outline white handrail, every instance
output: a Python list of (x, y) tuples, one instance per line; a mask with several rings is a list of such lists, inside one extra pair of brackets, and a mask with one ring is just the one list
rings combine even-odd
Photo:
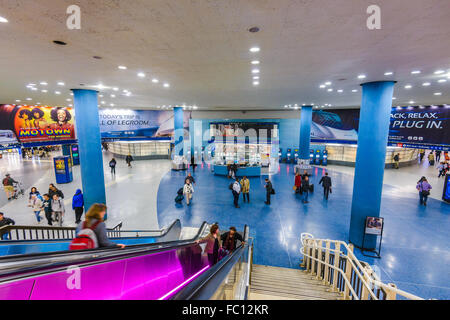
[[(378, 300), (373, 291), (374, 285), (385, 290), (412, 300), (424, 300), (419, 297), (399, 289), (391, 285), (387, 285), (381, 281), (369, 266), (363, 266), (353, 253), (353, 249), (346, 243), (340, 240), (320, 239), (315, 239), (310, 233), (301, 233), (301, 239), (302, 247), (300, 251), (306, 257), (319, 263), (318, 267), (322, 264), (340, 273), (353, 297), (354, 298), (359, 299), (356, 294), (351, 285), (349, 285), (350, 282), (345, 273), (342, 269), (323, 261), (321, 256), (317, 258), (310, 255), (306, 252), (305, 248), (311, 248), (314, 250), (320, 249), (320, 252), (333, 253), (336, 259), (343, 257), (351, 265), (352, 270), (359, 279), (363, 287), (365, 287), (372, 299)], [(330, 246), (324, 247), (321, 243), (334, 243), (336, 249), (342, 245), (347, 251), (347, 256), (341, 250), (328, 248)], [(318, 268), (318, 276), (320, 276), (320, 271)]]

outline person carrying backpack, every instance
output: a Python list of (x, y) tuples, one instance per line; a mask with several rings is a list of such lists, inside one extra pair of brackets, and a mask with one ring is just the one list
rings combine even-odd
[(11, 177), (9, 173), (8, 172), (5, 176), (5, 177), (2, 182), (3, 186), (4, 186), (4, 190), (8, 199), (9, 200), (13, 199), (14, 191), (14, 183), (17, 183), (17, 181), (16, 181), (12, 178)]
[(115, 176), (115, 172), (116, 174), (115, 170), (117, 162), (116, 162), (115, 158), (111, 158), (113, 159), (109, 162), (109, 165), (111, 169), (111, 174)]
[(117, 244), (108, 239), (106, 225), (103, 220), (107, 209), (106, 205), (102, 204), (93, 204), (87, 212), (84, 221), (79, 224), (76, 229), (76, 238), (72, 242), (69, 248), (71, 250), (80, 250), (93, 249), (103, 247), (112, 247), (125, 248), (125, 244)]
[(132, 158), (131, 154), (128, 154), (125, 159), (128, 166), (128, 167), (132, 167), (131, 163), (133, 160), (133, 156)]
[(426, 178), (427, 177), (422, 177), (417, 183), (416, 188), (419, 192), (419, 194), (420, 204), (426, 206), (427, 201), (429, 194), (430, 196), (430, 191), (432, 188), (432, 187), (428, 182)]
[(65, 213), (64, 201), (57, 195), (59, 194), (53, 194), (53, 197), (51, 203), (51, 209), (54, 214), (54, 221), (58, 222), (59, 226), (62, 226), (64, 213)]

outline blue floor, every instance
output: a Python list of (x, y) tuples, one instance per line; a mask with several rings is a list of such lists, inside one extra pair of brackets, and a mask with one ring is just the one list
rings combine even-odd
[[(348, 241), (348, 237), (353, 179), (352, 175), (329, 171), (333, 184), (333, 191), (328, 201), (324, 201), (322, 190), (317, 184), (325, 169), (316, 168), (312, 180), (316, 187), (315, 193), (310, 195), (309, 204), (302, 204), (299, 197), (294, 194), (292, 189), (294, 177), (292, 165), (281, 165), (279, 174), (273, 176), (272, 181), (277, 194), (272, 197), (272, 206), (264, 205), (265, 197), (264, 178), (251, 178), (250, 204), (240, 201), (240, 209), (234, 208), (232, 195), (228, 187), (231, 181), (224, 177), (212, 175), (206, 164), (197, 168), (194, 175), (196, 182), (192, 206), (174, 204), (174, 199), (177, 191), (184, 183), (185, 172), (169, 172), (161, 182), (158, 193), (158, 219), (160, 225), (168, 225), (175, 219), (180, 218), (183, 226), (199, 226), (203, 221), (219, 223), (221, 230), (233, 225), (241, 231), (246, 223), (250, 228), (250, 234), (254, 239), (254, 263), (258, 264), (294, 268), (298, 268), (300, 261), (300, 233), (305, 232), (312, 233), (315, 237)], [(450, 299), (450, 205), (434, 199), (430, 199), (426, 208), (419, 205), (416, 192), (404, 193), (397, 192), (394, 186), (384, 185), (381, 214), (385, 219), (385, 225), (382, 248), (382, 259), (373, 259), (362, 256), (357, 248), (355, 252), (360, 259), (376, 266), (383, 281), (395, 283), (399, 288), (425, 298)]]

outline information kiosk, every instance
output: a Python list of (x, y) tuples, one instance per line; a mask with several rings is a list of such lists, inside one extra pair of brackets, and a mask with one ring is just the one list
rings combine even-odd
[(62, 156), (58, 157), (54, 157), (54, 165), (56, 181), (58, 184), (62, 184), (69, 183), (73, 181), (72, 167), (72, 163), (71, 159), (73, 159), (69, 156)]

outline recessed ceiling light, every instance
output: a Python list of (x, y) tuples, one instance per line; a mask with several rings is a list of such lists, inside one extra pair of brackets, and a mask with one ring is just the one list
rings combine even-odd
[(332, 84), (332, 82), (328, 81), (329, 82), (325, 82), (326, 87), (327, 86)]
[(257, 60), (253, 60), (252, 62), (251, 60), (251, 64), (255, 65), (259, 65), (260, 63), (261, 62)]
[(68, 99), (65, 100), (69, 102), (72, 100), (68, 98)]
[(326, 91), (331, 92), (334, 90), (331, 88), (330, 88)]
[(57, 95), (60, 95), (62, 93), (58, 91), (55, 91), (56, 96)]
[(63, 82), (58, 82), (57, 85), (59, 86), (63, 86), (66, 84)]
[(43, 81), (44, 82), (40, 82), (40, 85), (46, 86), (49, 84), (47, 82)]
[(32, 101), (32, 98), (26, 98), (27, 101)]
[(126, 70), (127, 68), (127, 67), (122, 65), (117, 67), (119, 68), (117, 69)]
[(407, 89), (411, 89), (412, 87), (412, 85), (405, 85), (404, 88)]
[(343, 91), (344, 90), (341, 89), (337, 90), (338, 93), (342, 93)]
[(35, 104), (39, 105), (42, 103), (38, 102)]
[(55, 44), (64, 46), (68, 44), (67, 43), (63, 41), (58, 40), (54, 40), (53, 43)]
[(419, 70), (414, 70), (416, 71), (412, 71), (411, 74), (419, 74), (422, 72)]
[(443, 94), (439, 92), (435, 92), (437, 93), (434, 93), (434, 95), (439, 96)]
[(70, 95), (73, 96), (74, 95), (71, 91)]
[(47, 90), (41, 90), (42, 93), (47, 93), (49, 91)]
[(145, 73), (141, 72), (140, 72), (136, 75), (139, 77), (144, 78), (146, 76)]
[(17, 102), (21, 102), (21, 100), (14, 100)]
[(0, 23), (8, 23), (8, 20), (5, 18), (0, 16)]
[(444, 83), (448, 81), (445, 79), (441, 79), (437, 81), (439, 82), (437, 83)]
[(411, 104), (416, 103), (412, 100), (408, 102)]
[(101, 101), (101, 104), (105, 104), (106, 102), (105, 101)]
[(71, 107), (74, 105), (70, 104), (67, 106)]
[(120, 89), (116, 87), (113, 88), (114, 91), (118, 91)]
[(358, 92), (358, 90), (354, 89), (353, 88), (352, 92)]
[(253, 76), (253, 80), (258, 80), (261, 78), (258, 76)]
[(423, 86), (429, 86), (432, 84), (430, 82), (426, 82), (421, 85)]
[(366, 75), (360, 74), (362, 75), (358, 75), (358, 79), (362, 79), (366, 78)]
[(392, 100), (396, 100), (396, 97), (393, 97)]
[(154, 83), (159, 83), (159, 80), (155, 78), (153, 78), (152, 81)]
[(386, 76), (393, 75), (393, 72), (385, 72), (384, 75)]
[(257, 74), (261, 72), (260, 71), (259, 69), (253, 69), (252, 72), (253, 74)]
[(261, 83), (258, 81), (254, 81), (253, 84), (255, 86), (259, 85)]
[(113, 107), (115, 105), (111, 103), (110, 106)]
[(39, 90), (35, 87), (32, 87), (31, 89), (32, 91), (36, 91)]
[(327, 86), (323, 85), (318, 86), (321, 88), (325, 88)]
[(113, 94), (110, 95), (111, 98), (115, 98), (117, 96)]
[(169, 83), (165, 83), (162, 85), (166, 88), (170, 87), (170, 84)]
[(443, 70), (438, 70), (433, 73), (435, 74), (441, 74), (446, 72)]
[(258, 47), (252, 47), (251, 49), (250, 47), (250, 52), (255, 53), (255, 52), (259, 52), (260, 50), (260, 48)]

